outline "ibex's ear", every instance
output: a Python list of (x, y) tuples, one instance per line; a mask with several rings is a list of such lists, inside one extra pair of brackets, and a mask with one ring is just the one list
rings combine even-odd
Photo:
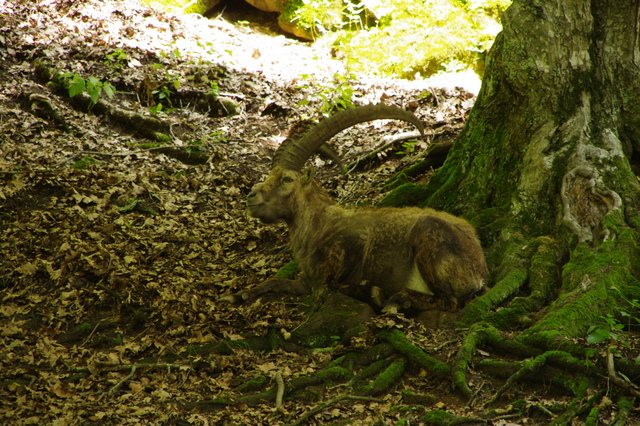
[(303, 178), (302, 183), (305, 184), (306, 184), (312, 180), (315, 174), (315, 170), (313, 167), (309, 167), (303, 171)]

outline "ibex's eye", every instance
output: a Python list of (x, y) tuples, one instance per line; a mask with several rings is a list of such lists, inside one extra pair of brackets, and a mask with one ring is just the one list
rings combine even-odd
[(282, 182), (285, 183), (289, 183), (293, 182), (294, 179), (290, 177), (286, 176), (287, 177), (283, 177)]

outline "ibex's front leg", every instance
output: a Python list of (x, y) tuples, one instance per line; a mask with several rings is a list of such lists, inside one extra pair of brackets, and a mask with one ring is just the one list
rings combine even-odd
[(262, 295), (268, 293), (291, 294), (289, 295), (302, 296), (307, 295), (311, 293), (310, 289), (300, 280), (295, 280), (276, 278), (270, 278), (254, 288), (245, 290), (222, 297), (218, 301), (237, 304), (256, 299)]

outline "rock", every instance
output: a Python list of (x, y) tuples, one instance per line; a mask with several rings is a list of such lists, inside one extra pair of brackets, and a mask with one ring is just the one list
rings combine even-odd
[(245, 2), (260, 10), (267, 12), (277, 12), (279, 13), (283, 11), (285, 6), (290, 0), (245, 0)]

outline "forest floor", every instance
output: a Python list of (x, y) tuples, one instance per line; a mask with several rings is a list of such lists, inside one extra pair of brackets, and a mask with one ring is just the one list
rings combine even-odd
[[(53, 0), (40, 2), (0, 1), (0, 332), (0, 424), (24, 424), (278, 424), (294, 422), (319, 403), (346, 392), (344, 384), (315, 388), (305, 397), (285, 398), (283, 415), (272, 403), (219, 405), (200, 402), (237, 397), (251, 379), (268, 378), (257, 390), (274, 386), (277, 372), (287, 381), (319, 371), (344, 352), (371, 344), (366, 339), (343, 341), (331, 348), (287, 352), (282, 349), (253, 351), (239, 344), (213, 354), (201, 349), (222, 342), (241, 342), (245, 335), (289, 334), (306, 319), (297, 298), (273, 295), (239, 307), (216, 302), (221, 296), (259, 283), (291, 260), (284, 226), (266, 226), (246, 216), (244, 199), (253, 185), (266, 175), (274, 149), (298, 123), (320, 118), (322, 110), (345, 101), (361, 104), (385, 102), (410, 109), (427, 125), (427, 138), (415, 144), (392, 143), (372, 161), (344, 177), (322, 159), (314, 159), (320, 181), (342, 205), (373, 204), (384, 196), (383, 186), (393, 174), (420, 160), (427, 145), (453, 140), (463, 125), (475, 95), (463, 89), (432, 86), (433, 82), (346, 78), (342, 63), (330, 57), (329, 48), (293, 40), (280, 34), (266, 21), (234, 22), (232, 10), (211, 19), (154, 12), (131, 2)], [(438, 408), (471, 418), (486, 414), (483, 404), (502, 384), (480, 372), (470, 371), (471, 387), (478, 390), (476, 407), (467, 405), (446, 380), (430, 376), (414, 365), (391, 391), (370, 400), (333, 402), (306, 420), (310, 424), (423, 424), (425, 412)], [(537, 387), (514, 385), (492, 408), (492, 416), (476, 422), (495, 425), (545, 423), (554, 406), (566, 404), (569, 398), (544, 382)], [(398, 327), (429, 355), (446, 362), (460, 345), (461, 330), (431, 327), (415, 318), (378, 316), (368, 323), (373, 339), (378, 328)], [(348, 164), (387, 142), (386, 136), (408, 130), (394, 122), (378, 121), (346, 130), (331, 141)], [(407, 398), (413, 394), (436, 396), (418, 403)]]

